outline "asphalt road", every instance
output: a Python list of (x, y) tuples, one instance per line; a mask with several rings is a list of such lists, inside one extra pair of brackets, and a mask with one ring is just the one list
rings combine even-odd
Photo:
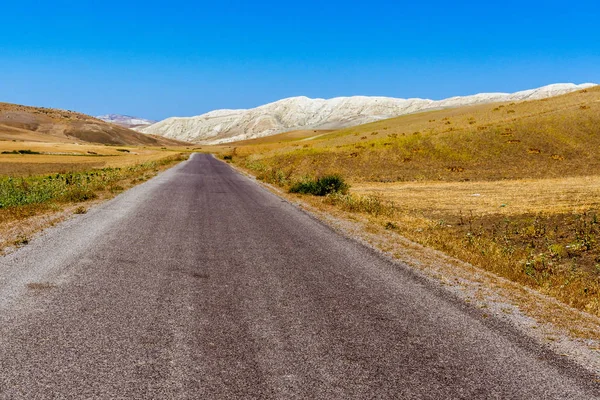
[(362, 398), (428, 399), (600, 399), (597, 378), (527, 339), (506, 325), (457, 300), (403, 266), (392, 263), (354, 241), (345, 238), (210, 156), (197, 154), (192, 159), (94, 209), (53, 228), (18, 251), (0, 259), (0, 399), (58, 399), (172, 399), (272, 398), (339, 399)]

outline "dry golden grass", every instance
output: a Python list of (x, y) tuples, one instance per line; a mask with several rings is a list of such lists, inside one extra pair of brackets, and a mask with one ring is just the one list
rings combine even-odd
[(586, 176), (563, 178), (508, 180), (489, 182), (454, 182), (356, 183), (352, 188), (353, 193), (363, 196), (377, 196), (388, 202), (393, 202), (399, 210), (416, 213), (433, 218), (473, 214), (479, 216), (494, 214), (507, 216), (531, 213), (556, 213), (583, 212), (600, 206), (600, 176)]
[(525, 283), (578, 308), (600, 315), (600, 249), (598, 245), (600, 229), (596, 215), (600, 210), (600, 176), (590, 176), (558, 179), (520, 180), (489, 182), (443, 182), (391, 184), (376, 183), (355, 185), (353, 192), (359, 196), (374, 196), (386, 205), (395, 207), (396, 212), (381, 219), (380, 224), (392, 223), (394, 229), (406, 236), (518, 282)]
[(307, 142), (297, 140), (292, 142), (231, 146), (231, 154), (250, 169), (260, 173), (272, 168), (282, 169), (290, 177), (339, 173), (352, 182), (455, 181), (471, 181), (594, 175), (600, 168), (600, 158), (596, 154), (600, 144), (600, 88), (595, 88), (545, 100), (502, 105), (485, 105), (415, 114), (332, 132)]
[(371, 223), (387, 229), (421, 244), (435, 249), (511, 280), (531, 287), (543, 293), (554, 297), (573, 307), (600, 316), (600, 222), (597, 208), (577, 212), (508, 214), (474, 214), (461, 212), (460, 207), (441, 215), (428, 209), (413, 208), (409, 212), (381, 198), (360, 197), (356, 195), (332, 197), (315, 201), (317, 207), (335, 206), (348, 213), (358, 213), (368, 216)]
[(84, 114), (65, 110), (26, 106), (6, 103), (0, 103), (0, 140), (15, 141), (44, 142), (96, 143), (120, 145), (183, 146), (187, 145), (186, 143), (152, 135), (147, 135), (116, 125), (108, 123)]
[(301, 140), (305, 141), (317, 139), (329, 133), (334, 132), (334, 130), (295, 130), (275, 135), (241, 141), (233, 143), (236, 146), (258, 145), (273, 144), (280, 144), (293, 141)]
[(382, 216), (376, 217), (372, 214), (349, 212), (317, 197), (286, 194), (285, 196), (294, 201), (301, 200), (317, 216), (341, 231), (353, 237), (358, 237), (412, 267), (423, 272), (446, 285), (459, 286), (464, 293), (468, 293), (466, 301), (480, 307), (485, 307), (488, 302), (497, 302), (514, 305), (521, 312), (544, 326), (550, 325), (553, 330), (557, 328), (563, 332), (569, 332), (572, 337), (586, 339), (600, 340), (599, 321), (592, 313), (574, 312), (572, 308), (549, 297), (533, 295), (522, 284), (502, 278), (499, 273), (491, 273), (489, 268), (478, 267), (434, 250), (430, 247), (420, 245), (398, 234), (397, 228), (389, 229), (389, 219)]
[(367, 216), (371, 223), (516, 282), (524, 284), (589, 313), (600, 315), (600, 221), (598, 217), (600, 192), (600, 86), (586, 90), (545, 100), (505, 104), (483, 105), (415, 114), (332, 132), (307, 141), (233, 144), (219, 150), (235, 163), (268, 182), (286, 187), (307, 177), (341, 174), (352, 186), (350, 195), (311, 200), (318, 208), (342, 210), (347, 217), (357, 213)]
[[(151, 161), (155, 161), (190, 150), (179, 148), (158, 148), (123, 146), (110, 146), (89, 144), (24, 142), (0, 141), (0, 175), (23, 176), (53, 173), (60, 173), (82, 171), (93, 169), (109, 167), (124, 167)], [(42, 154), (1, 154), (9, 151), (30, 150)]]
[[(116, 150), (119, 149), (130, 149), (126, 146), (110, 146), (89, 144), (75, 143), (71, 142), (67, 143), (55, 142), (26, 142), (0, 141), (0, 153), (6, 151), (11, 151), (23, 149), (28, 149), (33, 151), (59, 155), (90, 155), (94, 153), (98, 155), (123, 155), (123, 153)], [(136, 147), (132, 147), (132, 149), (136, 149)]]

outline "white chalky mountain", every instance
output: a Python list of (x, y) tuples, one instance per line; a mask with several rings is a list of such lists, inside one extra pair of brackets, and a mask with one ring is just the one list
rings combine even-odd
[(114, 114), (108, 114), (106, 115), (97, 116), (96, 118), (101, 120), (105, 122), (111, 123), (128, 128), (139, 127), (145, 127), (150, 125), (156, 123), (156, 121), (135, 117), (126, 115)]
[(587, 88), (596, 85), (589, 83), (579, 85), (569, 83), (550, 85), (535, 89), (511, 93), (484, 93), (461, 97), (454, 97), (437, 101), (417, 98), (409, 99), (358, 96), (352, 97), (340, 97), (327, 100), (298, 97), (284, 99), (252, 109), (228, 110), (218, 110), (194, 117), (172, 117), (148, 126), (134, 129), (144, 133), (158, 135), (179, 140), (207, 144), (217, 144), (262, 137), (293, 130), (304, 129), (337, 129), (366, 123), (421, 111), (486, 103), (531, 100), (555, 96)]

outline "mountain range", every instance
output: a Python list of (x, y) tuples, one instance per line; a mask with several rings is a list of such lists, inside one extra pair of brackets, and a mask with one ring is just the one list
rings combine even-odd
[(107, 114), (105, 115), (97, 116), (96, 118), (102, 121), (118, 125), (124, 127), (129, 128), (140, 127), (144, 127), (148, 126), (157, 122), (157, 121), (135, 117), (127, 115), (115, 114)]
[(207, 144), (218, 144), (268, 136), (283, 132), (301, 129), (339, 129), (416, 112), (478, 104), (500, 102), (513, 102), (546, 98), (588, 88), (597, 85), (590, 83), (581, 84), (561, 83), (513, 93), (482, 93), (474, 95), (437, 100), (415, 98), (405, 99), (400, 98), (356, 96), (352, 97), (341, 97), (329, 99), (313, 99), (306, 97), (294, 97), (281, 100), (251, 109), (226, 110), (218, 110), (192, 117), (172, 117), (145, 127), (133, 128), (140, 132), (188, 142)]

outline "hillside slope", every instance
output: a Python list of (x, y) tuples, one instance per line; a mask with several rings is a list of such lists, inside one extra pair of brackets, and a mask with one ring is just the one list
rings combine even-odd
[(420, 111), (494, 102), (505, 102), (539, 99), (558, 95), (593, 86), (592, 84), (577, 85), (573, 84), (555, 84), (536, 89), (523, 91), (511, 94), (503, 93), (484, 93), (471, 96), (455, 97), (438, 101), (423, 99), (401, 99), (381, 97), (341, 97), (328, 100), (303, 97), (289, 98), (248, 110), (219, 110), (195, 117), (183, 118), (170, 118), (145, 128), (137, 129), (141, 132), (159, 135), (170, 138), (200, 143), (217, 144), (262, 137), (292, 130), (305, 129), (338, 129), (390, 118)]
[(233, 157), (246, 163), (249, 168), (264, 172), (280, 170), (289, 178), (330, 173), (340, 173), (354, 181), (389, 182), (431, 180), (453, 181), (576, 176), (596, 174), (600, 167), (600, 86), (561, 96), (528, 102), (481, 105), (413, 114), (336, 131), (307, 140), (236, 147)]
[(37, 107), (33, 107), (4, 103), (0, 103), (0, 140), (11, 140), (45, 142), (83, 142), (122, 145), (142, 145), (157, 146), (182, 144), (183, 143), (165, 138), (146, 135), (123, 127), (117, 126), (83, 114), (70, 111)]

